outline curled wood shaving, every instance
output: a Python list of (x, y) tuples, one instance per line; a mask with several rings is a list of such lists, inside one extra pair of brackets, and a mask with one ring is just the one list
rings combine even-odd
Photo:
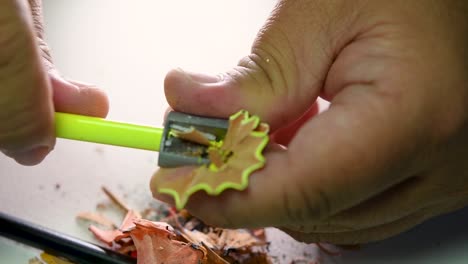
[(103, 186), (101, 187), (104, 193), (108, 196), (110, 200), (114, 202), (118, 207), (127, 212), (128, 211), (130, 210), (130, 207), (126, 205), (126, 203), (120, 198), (108, 189), (107, 187)]
[(111, 230), (103, 230), (93, 225), (92, 224), (89, 228), (89, 229), (98, 240), (104, 243), (109, 246), (111, 246), (117, 237), (121, 236), (123, 235), (122, 231), (118, 230), (119, 229)]
[(114, 222), (103, 215), (98, 213), (88, 212), (82, 212), (75, 216), (79, 219), (93, 222), (97, 224), (101, 225), (105, 227), (111, 228), (115, 228), (117, 226), (113, 223)]
[(105, 243), (110, 246), (116, 241), (120, 240), (122, 238), (129, 237), (124, 232), (129, 230), (135, 227), (133, 222), (140, 218), (137, 212), (133, 210), (129, 210), (122, 223), (118, 229), (108, 230), (103, 230), (95, 226), (91, 225), (89, 229), (95, 236), (99, 240)]

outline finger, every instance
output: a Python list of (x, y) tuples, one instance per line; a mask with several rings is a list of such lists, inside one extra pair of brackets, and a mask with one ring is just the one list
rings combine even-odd
[(437, 164), (437, 170), (415, 175), (400, 183), (386, 190), (380, 194), (365, 201), (354, 207), (338, 213), (319, 222), (309, 224), (305, 222), (301, 225), (292, 225), (286, 226), (289, 230), (305, 233), (331, 233), (360, 230), (379, 226), (396, 221), (421, 210), (429, 208), (435, 208), (443, 211), (432, 211), (433, 216), (441, 213), (463, 207), (468, 199), (468, 192), (465, 184), (461, 182), (457, 183), (459, 187), (454, 188), (453, 181), (447, 181), (446, 175), (451, 174), (456, 175), (464, 169), (458, 165), (454, 166), (448, 162), (443, 165)]
[(394, 236), (408, 230), (417, 225), (425, 221), (428, 217), (425, 211), (419, 211), (403, 218), (380, 226), (372, 227), (367, 229), (339, 232), (334, 232), (330, 233), (326, 232), (322, 233), (318, 232), (314, 233), (304, 233), (287, 229), (286, 228), (282, 229), (284, 231), (296, 240), (306, 243), (310, 243), (325, 242), (335, 244), (354, 245), (378, 241)]
[(99, 117), (104, 117), (107, 115), (109, 108), (108, 98), (104, 92), (93, 85), (83, 83), (75, 81), (68, 81), (64, 79), (56, 74), (51, 74), (50, 77), (53, 90), (53, 95), (55, 110), (59, 112), (64, 112), (85, 115)]
[(326, 242), (336, 244), (354, 245), (378, 241), (386, 239), (407, 231), (429, 219), (436, 215), (449, 213), (464, 207), (465, 203), (459, 199), (452, 199), (452, 201), (448, 203), (446, 201), (429, 206), (418, 210), (406, 216), (384, 224), (367, 228), (349, 231), (335, 232), (329, 232), (319, 229), (315, 232), (309, 233), (294, 231), (287, 228), (283, 228), (281, 229), (297, 240), (307, 243)]
[(34, 147), (30, 149), (23, 151), (4, 149), (2, 149), (2, 152), (7, 156), (12, 158), (17, 162), (20, 164), (24, 165), (29, 166), (35, 165), (41, 162), (47, 155), (51, 150), (50, 147), (46, 146), (40, 146), (38, 147)]
[(383, 225), (396, 221), (422, 209), (433, 205), (440, 202), (440, 199), (433, 200), (434, 196), (437, 192), (435, 187), (429, 183), (427, 178), (422, 176), (415, 176), (367, 200), (352, 208), (348, 209), (321, 221), (309, 224), (305, 222), (301, 225), (291, 225), (287, 227), (291, 230), (306, 233), (319, 233), (323, 232), (332, 233), (365, 229)]
[(6, 22), (0, 24), (0, 105), (2, 109), (0, 116), (0, 149), (21, 163), (27, 165), (31, 165), (39, 163), (53, 147), (55, 142), (52, 123), (53, 115), (52, 99), (50, 85), (37, 48), (36, 37), (32, 30), (32, 23), (29, 8), (21, 1), (1, 1), (0, 6), (0, 20)]
[[(230, 71), (214, 76), (189, 72), (178, 69), (168, 73), (165, 80), (165, 93), (170, 106), (177, 111), (187, 112), (206, 116), (227, 117), (241, 109), (245, 109), (254, 114), (258, 115), (271, 126), (273, 131), (278, 128), (286, 125), (300, 117), (315, 101), (324, 81), (328, 69), (333, 59), (334, 54), (346, 40), (346, 34), (341, 35), (339, 40), (331, 40), (332, 36), (322, 29), (326, 27), (339, 27), (340, 16), (334, 13), (338, 8), (326, 5), (319, 7), (306, 1), (281, 1), (259, 34), (251, 49), (251, 54), (242, 59), (237, 67)], [(316, 10), (329, 11), (328, 16)], [(305, 38), (304, 35), (313, 36)]]
[(318, 114), (319, 110), (319, 107), (316, 101), (300, 118), (288, 125), (280, 128), (271, 135), (271, 139), (275, 142), (284, 146), (288, 146), (290, 142), (293, 138), (297, 132), (302, 126), (307, 121), (314, 116)]

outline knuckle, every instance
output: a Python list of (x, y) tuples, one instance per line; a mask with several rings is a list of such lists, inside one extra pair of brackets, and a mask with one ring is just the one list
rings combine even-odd
[(235, 70), (235, 75), (240, 75), (244, 78), (231, 78), (247, 82), (253, 82), (248, 85), (244, 85), (250, 89), (249, 93), (255, 94), (257, 98), (270, 98), (261, 102), (263, 104), (254, 104), (257, 108), (270, 109), (269, 116), (261, 117), (265, 119), (275, 119), (277, 123), (269, 124), (273, 127), (289, 122), (297, 113), (293, 111), (285, 111), (277, 107), (277, 105), (290, 103), (300, 104), (300, 100), (305, 100), (305, 97), (298, 96), (299, 92), (297, 88), (295, 74), (295, 67), (291, 66), (291, 62), (270, 50), (275, 48), (267, 48), (265, 43), (264, 45), (252, 48), (252, 53), (242, 59)]
[(286, 33), (282, 31), (276, 22), (276, 17), (273, 15), (259, 32), (251, 50), (251, 54), (247, 56), (240, 61), (239, 66), (243, 66), (254, 71), (259, 73), (256, 80), (262, 85), (270, 88), (271, 92), (276, 94), (287, 95), (291, 88), (296, 86), (298, 68), (296, 64), (297, 62), (289, 39)]
[(254, 76), (257, 82), (263, 87), (268, 88), (270, 92), (276, 95), (287, 95), (290, 87), (294, 87), (293, 83), (295, 80), (292, 73), (294, 67), (289, 67), (290, 63), (288, 59), (284, 58), (273, 44), (265, 43), (265, 44), (254, 46), (251, 53), (238, 64), (252, 70), (257, 73), (261, 73)]
[[(304, 184), (297, 184), (294, 192), (283, 192), (284, 196), (283, 198), (285, 211), (287, 216), (287, 221), (291, 223), (312, 223), (322, 221), (331, 215), (331, 204), (330, 200), (324, 191), (319, 188), (309, 189)], [(294, 197), (290, 194), (293, 193)]]
[(331, 204), (330, 200), (325, 192), (319, 187), (315, 188), (311, 190), (307, 190), (303, 187), (299, 187), (299, 192), (302, 198), (302, 202), (304, 209), (303, 213), (305, 219), (310, 219), (320, 221), (330, 217), (331, 213)]

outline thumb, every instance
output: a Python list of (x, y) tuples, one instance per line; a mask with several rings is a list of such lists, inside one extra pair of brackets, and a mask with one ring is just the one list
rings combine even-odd
[(109, 105), (107, 97), (103, 91), (99, 90), (96, 86), (79, 82), (67, 80), (62, 77), (57, 70), (53, 62), (49, 47), (48, 46), (44, 39), (45, 34), (44, 33), (42, 9), (42, 1), (34, 0), (29, 0), (30, 13), (31, 12), (36, 39), (42, 59), (43, 64), (48, 73), (53, 93), (53, 102), (56, 111), (92, 116), (101, 117), (105, 117), (108, 111)]
[[(332, 60), (334, 51), (338, 47), (331, 44), (330, 37), (321, 28), (330, 24), (330, 18), (315, 11), (303, 1), (281, 1), (258, 35), (252, 47), (250, 54), (242, 59), (236, 67), (229, 71), (215, 76), (184, 71), (180, 69), (173, 70), (167, 74), (165, 81), (165, 94), (170, 105), (174, 110), (207, 116), (226, 117), (241, 109), (245, 109), (252, 113), (260, 116), (264, 121), (268, 122), (273, 130), (300, 117), (315, 101), (319, 93)], [(311, 37), (304, 37), (304, 29), (306, 32)], [(308, 11), (310, 15), (299, 15)], [(311, 18), (310, 14), (314, 12), (315, 16)], [(305, 29), (300, 25), (308, 25)], [(307, 46), (307, 53), (303, 50)]]
[(96, 86), (79, 82), (67, 80), (62, 77), (57, 70), (53, 62), (49, 47), (44, 40), (45, 36), (43, 24), (43, 20), (42, 1), (36, 0), (28, 0), (32, 17), (33, 25), (40, 54), (42, 58), (42, 62), (44, 67), (48, 73), (52, 89), (52, 94), (55, 111), (86, 115), (100, 117), (105, 117), (108, 112), (109, 105), (107, 97), (103, 91), (99, 90)]
[(93, 85), (80, 82), (67, 80), (60, 76), (55, 71), (49, 72), (49, 74), (53, 90), (53, 98), (55, 110), (59, 112), (64, 112), (97, 117), (104, 117), (108, 114), (109, 105), (108, 98), (104, 92)]

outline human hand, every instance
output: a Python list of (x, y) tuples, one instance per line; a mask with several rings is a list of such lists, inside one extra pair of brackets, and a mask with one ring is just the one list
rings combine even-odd
[[(167, 75), (165, 82), (166, 97), (172, 109), (207, 116), (226, 117), (240, 109), (259, 115), (274, 131), (297, 119), (314, 103), (319, 95), (332, 102), (328, 110), (306, 121), (296, 132), (286, 149), (274, 148), (266, 152), (267, 164), (263, 169), (252, 174), (246, 191), (227, 191), (216, 197), (200, 192), (192, 196), (186, 206), (189, 211), (209, 224), (231, 228), (273, 226), (280, 227), (297, 239), (307, 242), (323, 241), (340, 244), (357, 244), (384, 239), (402, 232), (432, 217), (458, 209), (468, 204), (468, 55), (468, 3), (462, 0), (404, 1), (359, 1), (283, 0), (278, 4), (253, 45), (251, 54), (243, 59), (232, 71), (216, 76), (210, 76), (174, 70)], [(151, 187), (156, 198), (171, 202), (171, 198), (157, 193), (157, 178), (153, 178)], [(165, 171), (175, 178), (183, 167)]]
[(40, 0), (30, 0), (28, 2), (17, 0), (0, 1), (0, 106), (2, 110), (0, 114), (0, 150), (20, 163), (26, 165), (33, 165), (41, 162), (53, 148), (55, 143), (53, 112), (58, 111), (102, 117), (106, 116), (108, 111), (108, 103), (106, 95), (94, 86), (64, 79), (55, 68), (52, 62), (48, 47), (43, 39), (42, 12)]

